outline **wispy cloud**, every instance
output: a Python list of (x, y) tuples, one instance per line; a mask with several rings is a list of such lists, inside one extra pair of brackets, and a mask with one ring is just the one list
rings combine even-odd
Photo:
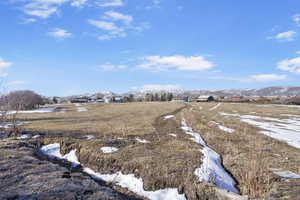
[(267, 82), (280, 81), (288, 79), (286, 75), (276, 74), (255, 74), (253, 75), (252, 75), (244, 77), (239, 77), (221, 76), (217, 76), (209, 77), (209, 79), (218, 80), (236, 81), (245, 83), (262, 82)]
[(24, 85), (28, 83), (27, 81), (17, 80), (13, 81), (12, 81), (7, 84), (9, 86), (17, 86)]
[(102, 0), (96, 4), (99, 6), (102, 7), (119, 7), (124, 5), (124, 4), (123, 0)]
[(102, 18), (111, 20), (116, 21), (121, 21), (128, 25), (133, 21), (133, 17), (132, 16), (123, 14), (119, 12), (112, 11), (108, 11), (104, 13), (104, 17)]
[(48, 32), (48, 35), (52, 37), (59, 38), (67, 38), (72, 36), (72, 33), (71, 33), (66, 30), (58, 28), (56, 28), (52, 31)]
[(277, 63), (277, 67), (282, 70), (297, 74), (300, 74), (300, 57), (295, 57), (297, 58), (287, 59), (283, 60)]
[(256, 82), (268, 82), (277, 81), (286, 80), (287, 78), (287, 76), (286, 75), (274, 74), (255, 74), (257, 75), (252, 75), (251, 78), (252, 79)]
[(292, 18), (293, 21), (299, 26), (300, 26), (300, 14), (295, 14)]
[(174, 55), (176, 56), (148, 56), (143, 58), (143, 63), (138, 66), (139, 68), (152, 70), (155, 71), (161, 71), (173, 69), (177, 70), (194, 71), (199, 71), (211, 69), (213, 66), (214, 68), (214, 63), (210, 61), (206, 60), (206, 58), (202, 56), (193, 56), (187, 57), (179, 55)]
[(288, 31), (279, 33), (277, 35), (267, 38), (270, 39), (275, 39), (279, 41), (292, 41), (294, 40), (297, 33), (295, 31), (291, 30)]
[(4, 77), (8, 75), (8, 74), (5, 70), (11, 66), (12, 64), (11, 62), (5, 61), (0, 57), (0, 77)]
[(81, 7), (86, 4), (86, 2), (89, 0), (74, 0), (71, 2), (71, 6), (77, 7)]
[(113, 65), (108, 63), (108, 64), (101, 65), (97, 67), (99, 70), (108, 71), (110, 71), (123, 70), (128, 68), (128, 66), (124, 65)]
[(136, 86), (131, 88), (132, 90), (147, 91), (172, 91), (177, 90), (181, 88), (181, 85), (175, 84), (165, 84), (167, 85), (159, 84), (147, 84), (140, 87), (138, 87)]

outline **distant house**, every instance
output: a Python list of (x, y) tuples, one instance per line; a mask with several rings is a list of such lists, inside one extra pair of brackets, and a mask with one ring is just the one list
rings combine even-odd
[(76, 97), (78, 98), (73, 98), (69, 101), (72, 103), (88, 103), (90, 99), (87, 97)]
[(200, 96), (195, 100), (198, 102), (207, 102), (214, 101), (214, 97), (213, 96), (209, 96), (207, 95), (205, 96)]
[(123, 103), (124, 101), (124, 97), (122, 96), (116, 96), (113, 98), (113, 102), (118, 103)]
[(104, 103), (105, 101), (102, 97), (101, 99), (97, 99), (96, 102), (99, 103)]
[(105, 103), (111, 103), (113, 101), (113, 97), (111, 96), (104, 96), (103, 100), (104, 100)]

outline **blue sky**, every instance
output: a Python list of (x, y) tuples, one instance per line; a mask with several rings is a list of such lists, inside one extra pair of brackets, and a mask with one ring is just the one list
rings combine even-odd
[(1, 24), (0, 45), (0, 74), (5, 90), (30, 89), (45, 95), (67, 95), (106, 90), (118, 92), (147, 89), (214, 89), (253, 88), (278, 85), (300, 86), (300, 2), (296, 0), (286, 0), (282, 1), (266, 0), (239, 1), (235, 0), (7, 0), (0, 2)]

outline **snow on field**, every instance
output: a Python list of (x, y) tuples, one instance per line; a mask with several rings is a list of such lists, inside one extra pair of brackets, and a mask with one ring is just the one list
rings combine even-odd
[(28, 139), (32, 136), (28, 134), (21, 134), (21, 136), (16, 138), (19, 140), (26, 139)]
[(219, 103), (213, 107), (208, 110), (211, 111), (212, 111), (218, 108), (222, 103)]
[(101, 149), (103, 153), (112, 153), (117, 151), (120, 149), (113, 147), (102, 147)]
[(34, 139), (39, 138), (40, 138), (40, 135), (34, 135), (32, 138)]
[[(84, 172), (90, 175), (92, 178), (105, 181), (114, 183), (124, 188), (126, 188), (135, 193), (151, 200), (186, 200), (185, 195), (183, 194), (179, 194), (177, 188), (167, 188), (154, 191), (145, 191), (143, 186), (143, 182), (141, 178), (135, 178), (134, 174), (130, 174), (126, 175), (121, 172), (118, 172), (114, 174), (101, 174), (96, 172), (89, 168), (84, 168)], [(60, 145), (57, 143), (44, 146), (40, 149), (43, 153), (50, 157), (55, 157), (61, 159), (65, 159), (72, 163), (73, 167), (80, 164), (76, 155), (76, 150), (73, 150), (69, 153), (64, 156), (60, 154)]]
[(300, 175), (298, 174), (292, 173), (294, 172), (287, 171), (280, 169), (272, 169), (272, 172), (277, 175), (283, 178), (294, 179), (300, 179)]
[(221, 160), (220, 155), (213, 150), (207, 146), (205, 142), (199, 133), (194, 132), (190, 126), (189, 128), (185, 120), (183, 118), (182, 123), (182, 127), (181, 127), (185, 132), (185, 133), (190, 135), (193, 136), (193, 140), (197, 143), (202, 145), (204, 147), (203, 148), (199, 150), (202, 152), (203, 156), (202, 164), (201, 167), (196, 169), (194, 173), (199, 179), (199, 181), (212, 181), (219, 187), (226, 190), (236, 193), (238, 193), (238, 191), (235, 187), (236, 183), (232, 177), (227, 172), (223, 167)]
[(208, 122), (216, 125), (217, 125), (219, 129), (220, 129), (226, 132), (231, 133), (235, 132), (235, 130), (230, 128), (228, 128), (222, 125), (219, 125), (221, 124), (214, 121), (213, 121)]
[(148, 143), (150, 142), (144, 139), (136, 138), (135, 139), (135, 140), (141, 143)]
[(33, 110), (17, 111), (10, 111), (6, 113), (8, 114), (24, 114), (39, 113), (47, 113), (55, 111), (56, 108), (54, 107), (44, 107), (46, 108), (41, 108)]
[(168, 115), (163, 117), (165, 118), (163, 119), (168, 119), (176, 117), (173, 115)]
[(141, 178), (137, 178), (132, 174), (125, 175), (120, 172), (118, 172), (114, 174), (103, 174), (97, 173), (92, 170), (88, 168), (84, 168), (84, 171), (89, 174), (96, 179), (100, 179), (105, 181), (108, 182), (113, 182), (120, 186), (124, 188), (126, 188), (135, 193), (141, 196), (148, 198), (152, 200), (186, 200), (184, 194), (179, 194), (177, 189), (173, 188), (159, 189), (161, 190), (151, 191), (145, 191), (143, 186), (143, 182)]
[(171, 133), (169, 135), (174, 137), (178, 137), (177, 136), (176, 134)]
[(87, 135), (84, 137), (88, 140), (94, 139), (96, 137), (92, 135)]
[(230, 128), (224, 127), (226, 126), (218, 125), (218, 128), (226, 132), (231, 133), (235, 132), (235, 130)]
[(87, 108), (83, 107), (77, 107), (77, 111), (80, 112), (86, 112), (87, 110)]
[(242, 115), (234, 114), (222, 113), (218, 113), (224, 116), (228, 116), (239, 117), (242, 122), (255, 126), (264, 130), (260, 132), (275, 139), (280, 140), (286, 142), (290, 145), (297, 148), (300, 148), (300, 117), (292, 117), (288, 119), (279, 119), (275, 118), (258, 116), (250, 115)]
[(59, 143), (56, 143), (52, 144), (46, 145), (40, 148), (41, 152), (46, 155), (50, 157), (51, 158), (56, 158), (63, 159), (67, 160), (72, 163), (72, 167), (73, 165), (74, 167), (80, 164), (76, 155), (76, 149), (72, 150), (67, 154), (66, 155), (62, 155), (60, 152), (60, 145)]
[(282, 107), (297, 108), (299, 108), (300, 110), (300, 105), (291, 105), (277, 104), (269, 104), (267, 105), (257, 105), (255, 106), (262, 107), (271, 107), (275, 106)]

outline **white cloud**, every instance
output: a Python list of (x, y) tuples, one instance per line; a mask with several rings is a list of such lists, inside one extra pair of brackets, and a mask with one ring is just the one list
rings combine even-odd
[(0, 59), (0, 70), (5, 69), (11, 66), (13, 64), (10, 62), (4, 61), (1, 57)]
[(123, 4), (125, 3), (121, 0), (103, 0), (99, 2), (98, 1), (98, 6), (105, 7), (117, 7), (125, 5)]
[(66, 30), (58, 28), (56, 28), (52, 31), (47, 33), (49, 34), (47, 35), (49, 35), (56, 38), (64, 38), (71, 37), (72, 35), (72, 33), (71, 33)]
[(176, 84), (172, 85), (174, 84), (160, 85), (162, 84), (148, 84), (144, 85), (140, 87), (132, 87), (131, 89), (135, 90), (146, 91), (172, 91), (180, 89), (181, 87), (180, 85)]
[(129, 24), (133, 21), (133, 17), (132, 16), (123, 14), (118, 12), (112, 11), (108, 11), (103, 14), (105, 14), (104, 18), (107, 19), (113, 20), (116, 21), (120, 20), (121, 21), (125, 23), (125, 24)]
[(205, 59), (205, 57), (201, 56), (195, 56), (187, 57), (179, 55), (174, 55), (176, 56), (152, 56), (144, 57), (143, 59), (144, 61), (145, 62), (138, 66), (139, 68), (148, 69), (156, 71), (159, 71), (171, 69), (181, 70), (192, 71), (196, 71), (207, 70), (213, 67), (214, 67), (214, 63)]
[(292, 18), (295, 23), (299, 26), (300, 26), (300, 14), (295, 14)]
[(73, 3), (72, 1), (71, 6), (77, 7), (81, 7), (89, 0), (73, 0)]
[(275, 39), (281, 41), (292, 41), (294, 40), (297, 33), (295, 31), (291, 30), (289, 31), (278, 33), (278, 34), (274, 36), (269, 38), (270, 39)]
[(8, 75), (7, 71), (6, 73), (5, 70), (5, 69), (9, 68), (12, 64), (11, 62), (4, 61), (1, 57), (0, 60), (0, 77), (4, 77)]
[(300, 54), (300, 51), (297, 51), (296, 54)]
[(109, 31), (118, 31), (116, 32), (122, 31), (122, 29), (118, 27), (115, 23), (111, 22), (104, 21), (100, 20), (94, 20), (90, 19), (89, 21), (88, 19), (88, 23), (97, 27), (98, 28)]
[(97, 68), (104, 71), (110, 71), (121, 70), (129, 68), (125, 65), (117, 65), (107, 64), (103, 64), (105, 65), (101, 65)]
[(277, 81), (284, 80), (288, 77), (286, 75), (272, 74), (258, 74), (256, 75), (252, 75), (251, 77), (254, 81), (259, 82), (266, 82)]
[(277, 67), (282, 70), (287, 71), (293, 73), (300, 74), (300, 57), (295, 57), (297, 58), (287, 59), (283, 60), (277, 63)]
[(28, 83), (27, 81), (17, 80), (13, 81), (12, 81), (8, 83), (8, 86), (15, 86), (24, 85)]

